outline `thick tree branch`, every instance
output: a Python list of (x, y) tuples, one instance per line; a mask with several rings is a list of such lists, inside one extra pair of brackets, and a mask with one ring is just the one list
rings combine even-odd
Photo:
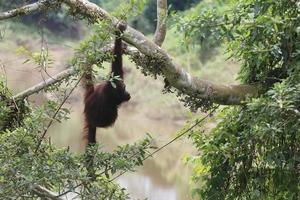
[(38, 196), (44, 199), (59, 200), (64, 200), (61, 198), (57, 196), (59, 196), (58, 194), (47, 189), (39, 185), (36, 185), (33, 190)]
[[(198, 79), (197, 77), (193, 77), (182, 68), (178, 67), (172, 60), (170, 56), (162, 49), (143, 35), (142, 33), (128, 26), (122, 37), (124, 41), (136, 47), (140, 52), (153, 60), (158, 61), (159, 65), (157, 67), (160, 72), (167, 80), (169, 84), (185, 94), (204, 99), (208, 99), (215, 103), (227, 105), (232, 105), (239, 104), (248, 97), (252, 97), (258, 95), (258, 90), (255, 86), (247, 85), (221, 85), (212, 83), (208, 81)], [(98, 19), (108, 19), (116, 28), (120, 21), (115, 18), (110, 16), (106, 11), (99, 7), (97, 5), (86, 0), (57, 0), (56, 3), (63, 2), (67, 4), (74, 13), (79, 13), (87, 17), (92, 21), (96, 21)], [(0, 14), (0, 19), (5, 19), (23, 14), (27, 14), (34, 11), (44, 8), (48, 8), (51, 4), (46, 0), (42, 0), (35, 3), (4, 13)], [(16, 98), (24, 98), (38, 91), (42, 90), (45, 86), (62, 80), (59, 77), (39, 84), (13, 97)], [(147, 65), (142, 65), (142, 67), (147, 68)], [(50, 2), (54, 5), (53, 1)]]
[(33, 12), (44, 9), (49, 8), (51, 4), (49, 0), (40, 0), (40, 1), (30, 4), (26, 5), (22, 7), (11, 10), (6, 12), (0, 13), (0, 20), (2, 20), (18, 16), (25, 15), (26, 15)]
[(166, 30), (167, 30), (166, 26), (167, 10), (167, 0), (157, 0), (157, 20), (156, 29), (154, 37), (154, 43), (160, 46), (163, 44), (166, 34)]
[[(157, 66), (170, 85), (182, 92), (189, 95), (213, 101), (214, 103), (226, 105), (238, 105), (242, 103), (242, 101), (249, 97), (257, 96), (258, 90), (255, 86), (249, 85), (221, 85), (212, 83), (208, 81), (198, 79), (197, 77), (193, 77), (182, 68), (180, 68), (173, 63), (171, 57), (162, 49), (151, 41), (140, 32), (128, 26), (123, 35), (123, 40), (137, 48), (140, 52), (153, 59), (159, 61), (160, 66)], [(63, 0), (63, 2), (70, 6), (73, 9), (92, 20), (96, 21), (97, 18), (110, 20), (112, 24), (116, 27), (118, 26), (119, 20), (109, 15), (107, 12), (100, 8), (95, 4), (85, 0)], [(141, 67), (147, 67), (146, 65)]]

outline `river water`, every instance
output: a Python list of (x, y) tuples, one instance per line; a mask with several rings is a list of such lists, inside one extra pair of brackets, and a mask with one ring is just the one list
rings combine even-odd
[(164, 185), (156, 183), (150, 176), (139, 174), (134, 174), (129, 174), (125, 176), (119, 178), (117, 181), (121, 186), (127, 189), (130, 194), (131, 199), (139, 199), (158, 200), (177, 200), (177, 191), (175, 186), (169, 185)]

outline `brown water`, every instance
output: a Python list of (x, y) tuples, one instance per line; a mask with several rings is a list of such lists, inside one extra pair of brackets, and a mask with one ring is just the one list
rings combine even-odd
[[(185, 200), (189, 199), (189, 190), (188, 186), (189, 176), (189, 168), (183, 164), (182, 159), (183, 155), (192, 153), (190, 141), (186, 138), (183, 138), (159, 152), (145, 162), (143, 166), (138, 167), (135, 172), (127, 172), (115, 181), (128, 190), (131, 199), (135, 200), (139, 199), (160, 200)], [(82, 144), (78, 143), (78, 142), (82, 136), (80, 118), (77, 111), (71, 114), (71, 119), (55, 127), (51, 134), (52, 140), (55, 143), (59, 146), (70, 146), (72, 151), (77, 152), (83, 152)], [(145, 134), (138, 137), (129, 136), (125, 133), (111, 133), (115, 131), (119, 132), (121, 121), (125, 121), (124, 118), (130, 118), (130, 116), (122, 114), (121, 110), (120, 120), (116, 122), (115, 126), (107, 130), (98, 129), (98, 138), (104, 146), (104, 150), (109, 151), (113, 150), (118, 145), (133, 143), (127, 139), (130, 138), (133, 142), (138, 140), (138, 138), (143, 138)], [(161, 146), (173, 138), (176, 134), (171, 135), (164, 133), (176, 128), (180, 129), (180, 125), (175, 125), (170, 122), (152, 121), (146, 121), (145, 125), (150, 125), (152, 129), (160, 130), (154, 138), (158, 138), (157, 145)], [(130, 133), (135, 132), (139, 132), (139, 126), (135, 126), (137, 130), (130, 130)], [(156, 124), (164, 124), (163, 128)], [(69, 131), (63, 131), (67, 129)]]
[[(119, 178), (117, 181), (122, 187), (127, 188), (128, 192), (130, 193), (130, 197), (133, 199), (143, 199), (147, 198), (150, 200), (175, 200), (179, 199), (177, 194), (177, 190), (175, 186), (171, 184), (169, 184), (159, 183), (154, 180), (153, 177), (145, 175), (138, 173), (131, 173)], [(164, 178), (162, 177), (158, 177), (162, 179)]]

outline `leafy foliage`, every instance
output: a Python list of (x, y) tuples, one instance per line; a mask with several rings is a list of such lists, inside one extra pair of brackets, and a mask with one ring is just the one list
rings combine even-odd
[(208, 4), (205, 2), (200, 5), (200, 15), (192, 16), (187, 20), (180, 22), (179, 30), (184, 32), (185, 36), (185, 41), (189, 43), (198, 42), (205, 47), (209, 44), (211, 47), (215, 47), (221, 42), (227, 42), (227, 51), (231, 54), (230, 57), (234, 57), (242, 62), (242, 68), (239, 75), (239, 79), (246, 83), (258, 83), (263, 85), (262, 87), (269, 88), (264, 85), (270, 86), (281, 79), (287, 78), (288, 68), (294, 65), (295, 56), (298, 55), (299, 48), (294, 41), (299, 41), (299, 28), (300, 24), (298, 19), (299, 5), (296, 1), (262, 1), (264, 0), (246, 1), (241, 0), (232, 5), (231, 1), (224, 1), (225, 8), (221, 9), (215, 6), (222, 6), (223, 4)]
[(224, 11), (230, 6), (227, 1), (202, 1), (195, 9), (195, 11), (191, 12), (173, 14), (173, 19), (176, 25), (179, 32), (183, 32), (183, 41), (186, 48), (192, 47), (198, 50), (198, 55), (201, 62), (205, 62), (213, 58), (218, 52), (218, 48), (224, 40), (224, 36), (227, 32), (227, 37), (231, 37), (231, 33), (226, 30), (228, 29), (220, 27), (225, 24), (224, 21), (226, 17), (225, 15), (223, 16)]
[[(224, 108), (219, 115), (219, 122), (209, 135), (191, 134), (196, 146), (202, 154), (193, 159), (195, 166), (194, 181), (202, 182), (201, 188), (195, 188), (194, 193), (205, 199), (299, 199), (300, 195), (300, 108), (300, 72), (299, 63), (300, 53), (299, 49), (300, 5), (298, 1), (284, 0), (273, 1), (257, 0), (237, 0), (232, 2), (233, 7), (221, 15), (210, 15), (208, 19), (201, 15), (198, 20), (186, 24), (191, 27), (185, 32), (189, 39), (194, 35), (200, 36), (204, 39), (215, 38), (226, 43), (228, 52), (243, 64), (238, 78), (245, 83), (259, 84), (261, 88), (261, 96), (255, 99), (249, 99), (246, 105), (240, 107)], [(209, 24), (214, 27), (209, 30)]]
[(11, 93), (7, 87), (6, 85), (4, 76), (0, 76), (0, 120), (0, 130), (2, 129), (11, 128), (19, 124), (22, 120), (27, 111), (28, 111), (24, 102), (16, 101), (12, 100), (11, 97)]
[[(41, 105), (34, 108), (30, 104), (26, 104), (27, 111), (22, 120), (18, 119), (16, 123), (12, 124), (7, 128), (2, 124), (12, 112), (9, 102), (11, 96), (6, 86), (4, 81), (1, 81), (0, 88), (1, 127), (0, 132), (0, 161), (1, 165), (0, 174), (0, 199), (14, 199), (23, 198), (36, 199), (40, 198), (36, 190), (36, 186), (41, 186), (59, 193), (63, 196), (68, 193), (70, 193), (83, 199), (127, 199), (129, 198), (125, 190), (113, 182), (114, 178), (124, 171), (133, 171), (136, 166), (140, 166), (147, 155), (146, 152), (150, 147), (150, 138), (149, 137), (132, 145), (119, 146), (116, 150), (110, 153), (102, 150), (100, 145), (91, 148), (85, 153), (88, 155), (77, 155), (71, 152), (67, 148), (59, 149), (52, 144), (51, 140), (44, 137), (53, 121), (60, 122), (67, 119), (70, 112), (68, 109), (62, 106), (68, 96), (68, 90), (60, 85), (56, 85), (46, 90), (60, 92), (62, 97), (62, 102), (48, 101)], [(105, 21), (95, 25), (95, 32), (85, 41), (80, 46), (77, 50), (74, 57), (71, 61), (75, 68), (80, 69), (89, 65), (96, 65), (101, 68), (104, 61), (112, 61), (111, 51), (100, 50), (109, 44), (111, 37), (111, 28)], [(88, 176), (89, 172), (86, 168), (86, 156), (94, 156), (93, 169), (96, 175), (96, 180), (92, 179)], [(37, 64), (41, 61), (39, 55), (23, 49), (19, 50), (28, 56), (31, 60)], [(78, 83), (78, 80), (73, 77), (65, 81), (65, 85), (75, 87), (74, 82)]]
[[(48, 188), (52, 188), (61, 192), (78, 192), (82, 198), (93, 199), (105, 199), (109, 196), (112, 199), (127, 199), (125, 191), (110, 181), (111, 177), (119, 171), (128, 170), (133, 170), (135, 166), (141, 165), (143, 159), (150, 140), (146, 139), (133, 145), (126, 145), (123, 147), (118, 147), (115, 151), (111, 153), (100, 151), (93, 151), (95, 158), (95, 168), (98, 176), (96, 181), (92, 181), (88, 178), (85, 166), (85, 156), (81, 155), (75, 155), (67, 149), (58, 149), (51, 144), (51, 141), (44, 140), (40, 137), (41, 131), (47, 128), (48, 121), (51, 120), (57, 106), (56, 102), (49, 102), (45, 105), (31, 110), (23, 121), (22, 125), (12, 130), (7, 129), (0, 132), (1, 151), (0, 156), (0, 163), (2, 163), (0, 174), (0, 186), (1, 190), (0, 195), (1, 199), (25, 197), (35, 199), (37, 198), (34, 189), (36, 185), (42, 185)], [(60, 121), (64, 119), (66, 114), (60, 113), (55, 120)], [(41, 142), (41, 146), (36, 146)], [(65, 113), (65, 110), (60, 111)]]
[[(154, 33), (156, 25), (156, 11), (157, 7), (156, 0), (125, 0), (127, 1), (121, 0), (91, 0), (91, 2), (93, 2), (110, 11), (115, 11), (115, 8), (119, 6), (122, 2), (128, 5), (135, 5), (137, 8), (135, 12), (135, 16), (133, 16), (129, 18), (129, 22), (131, 26), (137, 29), (146, 34), (149, 34)], [(170, 8), (170, 10), (175, 11), (182, 11), (187, 9), (201, 1), (199, 0), (187, 0), (183, 1), (181, 0), (168, 0), (168, 4)], [(137, 16), (136, 14), (141, 14)]]
[(281, 83), (277, 83), (272, 90), (269, 90), (265, 96), (251, 101), (246, 107), (240, 108), (227, 108), (222, 110), (224, 117), (208, 138), (194, 135), (195, 143), (199, 149), (203, 154), (200, 159), (202, 164), (207, 171), (199, 174), (205, 182), (206, 186), (202, 189), (200, 193), (204, 199), (214, 196), (217, 199), (291, 199), (298, 199), (299, 191), (299, 183), (300, 151), (299, 147), (300, 139), (300, 124), (299, 120), (300, 90), (299, 73), (297, 84), (288, 80)]
[[(66, 149), (58, 149), (53, 146), (50, 141), (44, 141), (37, 151), (37, 145), (41, 139), (38, 133), (45, 128), (45, 123), (51, 118), (53, 105), (49, 104), (33, 110), (24, 120), (24, 124), (12, 131), (1, 131), (0, 138), (1, 144), (0, 162), (2, 163), (0, 179), (0, 186), (1, 190), (0, 195), (1, 199), (24, 197), (36, 198), (34, 191), (34, 186), (39, 184), (49, 188), (54, 188), (62, 192), (69, 191), (79, 191), (82, 198), (93, 199), (105, 199), (108, 195), (112, 199), (125, 199), (127, 196), (123, 190), (109, 180), (111, 176), (121, 170), (132, 170), (134, 166), (139, 165), (144, 156), (144, 150), (147, 146), (149, 140), (145, 140), (132, 146), (127, 145), (123, 147), (119, 147), (115, 152), (111, 153), (100, 152), (95, 155), (96, 159), (97, 172), (99, 171), (97, 181), (93, 182), (87, 176), (87, 172), (85, 168), (83, 155), (74, 155)], [(107, 169), (110, 169), (110, 175), (108, 175)]]

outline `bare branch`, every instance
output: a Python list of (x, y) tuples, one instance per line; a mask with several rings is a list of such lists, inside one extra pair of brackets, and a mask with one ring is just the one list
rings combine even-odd
[(154, 43), (160, 46), (163, 44), (166, 34), (166, 30), (167, 30), (166, 26), (167, 10), (167, 0), (157, 0), (157, 20), (156, 29), (154, 37)]
[(14, 99), (23, 99), (31, 95), (40, 91), (49, 86), (59, 82), (68, 77), (76, 73), (76, 71), (74, 68), (70, 68), (70, 69), (65, 70), (50, 78), (37, 84), (36, 85), (31, 87), (26, 90), (19, 93), (13, 96)]
[(50, 4), (51, 5), (49, 0), (40, 0), (40, 1), (30, 4), (26, 5), (22, 7), (11, 10), (6, 12), (0, 13), (0, 20), (4, 20), (10, 18), (16, 17), (17, 16), (26, 15), (30, 13), (35, 12), (35, 11), (44, 9), (49, 8)]
[[(208, 81), (202, 80), (192, 76), (183, 69), (179, 67), (173, 62), (171, 57), (162, 49), (151, 41), (140, 32), (128, 26), (122, 37), (123, 40), (136, 47), (139, 51), (155, 60), (159, 60), (162, 65), (157, 66), (170, 85), (182, 92), (186, 94), (195, 96), (204, 99), (208, 99), (218, 104), (227, 105), (237, 105), (242, 104), (242, 101), (249, 97), (258, 96), (258, 88), (252, 85), (221, 85), (212, 83)], [(119, 20), (111, 16), (104, 10), (100, 8), (95, 4), (85, 0), (63, 0), (63, 2), (70, 6), (73, 9), (92, 20), (96, 21), (98, 16), (101, 19), (109, 19), (114, 26), (118, 27)], [(141, 67), (147, 67), (146, 65)]]
[(42, 186), (38, 185), (36, 185), (33, 190), (39, 197), (44, 198), (50, 199), (53, 200), (64, 200), (61, 198), (57, 196), (60, 196), (56, 193), (49, 190)]

